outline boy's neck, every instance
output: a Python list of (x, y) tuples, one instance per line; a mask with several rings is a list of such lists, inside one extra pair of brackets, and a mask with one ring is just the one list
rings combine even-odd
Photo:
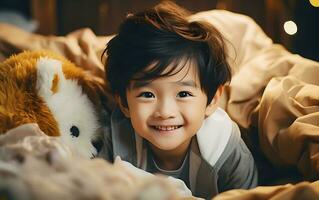
[(159, 149), (153, 145), (151, 144), (150, 143), (150, 147), (154, 156), (154, 160), (155, 160), (157, 165), (162, 169), (167, 170), (174, 170), (179, 169), (183, 162), (186, 155), (187, 154), (191, 139), (177, 148), (179, 149), (167, 150), (163, 150)]

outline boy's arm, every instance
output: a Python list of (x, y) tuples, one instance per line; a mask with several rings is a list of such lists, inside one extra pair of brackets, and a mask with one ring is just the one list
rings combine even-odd
[(247, 189), (252, 188), (257, 186), (258, 180), (258, 175), (256, 166), (253, 157), (251, 153), (244, 142), (241, 138), (239, 129), (237, 124), (233, 123), (233, 129), (231, 137), (226, 147), (226, 148), (221, 157), (215, 166), (218, 171), (218, 186), (219, 192), (221, 192), (232, 189)]
[[(122, 161), (120, 157), (116, 156), (118, 157), (115, 158), (114, 165), (120, 168), (127, 176), (129, 178), (134, 182), (134, 180), (139, 179), (154, 177), (155, 177), (155, 175), (136, 167), (130, 163), (126, 161)], [(192, 193), (189, 188), (188, 189), (186, 185), (182, 180), (169, 176), (167, 178), (167, 183), (171, 184), (181, 197), (192, 197)]]

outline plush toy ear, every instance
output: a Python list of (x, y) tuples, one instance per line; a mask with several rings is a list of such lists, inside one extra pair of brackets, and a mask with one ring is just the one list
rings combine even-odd
[(106, 109), (107, 111), (111, 112), (115, 106), (115, 101), (110, 88), (109, 87), (105, 82), (103, 79), (90, 75), (88, 75), (83, 77), (83, 79), (79, 79), (78, 82), (82, 87), (82, 90), (87, 94), (89, 99), (98, 107), (102, 107)]
[(62, 63), (59, 61), (54, 59), (44, 58), (40, 58), (37, 63), (37, 86), (38, 94), (45, 99), (46, 99), (50, 97), (59, 90), (59, 82), (65, 80), (65, 78), (62, 69)]

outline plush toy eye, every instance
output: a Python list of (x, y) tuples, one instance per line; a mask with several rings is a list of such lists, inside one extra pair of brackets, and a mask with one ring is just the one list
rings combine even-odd
[(78, 137), (80, 135), (80, 131), (79, 131), (78, 127), (77, 127), (73, 125), (70, 129), (70, 130), (72, 137)]

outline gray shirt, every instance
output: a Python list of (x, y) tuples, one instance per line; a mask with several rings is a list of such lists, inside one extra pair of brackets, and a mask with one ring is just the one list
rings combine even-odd
[[(252, 155), (241, 138), (240, 132), (238, 127), (228, 116), (223, 110), (219, 109), (204, 121), (202, 126), (190, 143), (188, 163), (181, 169), (181, 173), (188, 171), (188, 178), (187, 183), (194, 196), (209, 199), (221, 192), (231, 189), (248, 189), (257, 186), (257, 170)], [(151, 156), (145, 146), (143, 140), (134, 130), (129, 119), (125, 118), (123, 114), (117, 108), (112, 114), (110, 122), (105, 130), (104, 139), (104, 144), (99, 156), (104, 158), (110, 161), (114, 160), (116, 156), (120, 156), (122, 160), (128, 161), (137, 167), (147, 171), (154, 170), (153, 161), (147, 158)]]
[(146, 171), (155, 174), (157, 173), (162, 174), (176, 178), (181, 180), (185, 183), (188, 188), (190, 188), (189, 181), (189, 151), (186, 155), (181, 165), (178, 169), (174, 170), (167, 170), (160, 168), (156, 162), (152, 153), (149, 147), (148, 148), (147, 159), (147, 163), (148, 163)]

